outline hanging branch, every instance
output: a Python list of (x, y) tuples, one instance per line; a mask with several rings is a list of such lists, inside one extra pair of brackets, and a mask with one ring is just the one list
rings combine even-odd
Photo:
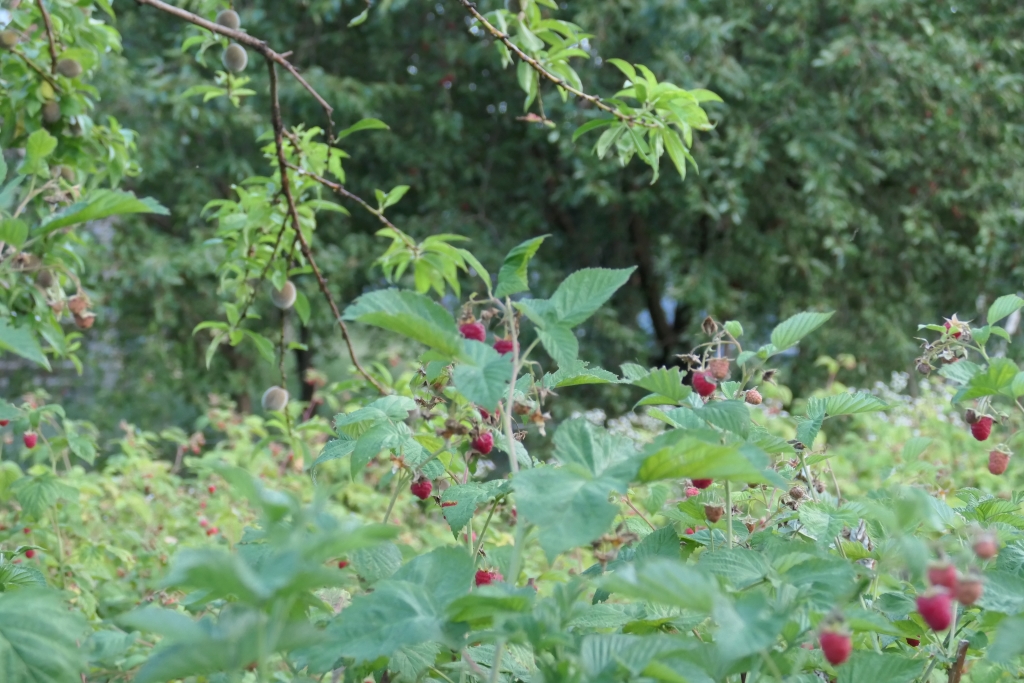
[(393, 229), (398, 230), (396, 226), (380, 211), (374, 208), (366, 201), (359, 196), (346, 189), (342, 184), (331, 181), (309, 170), (300, 167), (287, 161), (287, 166), (301, 175), (305, 175), (339, 195), (360, 204), (365, 210), (375, 216), (385, 225)]
[(42, 0), (36, 0), (37, 6), (42, 16), (44, 23), (48, 39), (49, 49), (51, 56), (51, 73), (56, 74), (57, 72), (58, 57), (53, 29), (51, 19), (49, 14), (45, 8)]
[(289, 216), (303, 255), (310, 265), (322, 293), (327, 301), (340, 329), (351, 359), (357, 371), (383, 395), (387, 395), (389, 391), (363, 367), (356, 354), (347, 326), (343, 320), (337, 304), (313, 256), (309, 242), (302, 232), (298, 214), (288, 175), (288, 165), (284, 151), (284, 128), (281, 116), (276, 65), (280, 65), (308, 91), (324, 110), (333, 131), (332, 108), (316, 90), (300, 75), (295, 67), (287, 60), (286, 56), (271, 49), (266, 42), (241, 31), (233, 30), (212, 22), (192, 13), (159, 0), (136, 0), (137, 4), (147, 5), (215, 33), (226, 36), (238, 43), (252, 48), (267, 59), (271, 101), (271, 115), (281, 182), (281, 191), (286, 198)]
[(490, 34), (501, 42), (522, 61), (526, 63), (546, 79), (565, 90), (590, 103), (599, 109), (614, 116), (627, 123), (652, 128), (662, 127), (659, 124), (647, 121), (642, 118), (627, 114), (621, 111), (616, 107), (608, 104), (599, 96), (589, 94), (569, 84), (566, 80), (546, 69), (540, 62), (529, 55), (513, 42), (510, 36), (500, 30), (488, 21), (478, 10), (472, 0), (458, 0), (468, 13), (481, 23)]

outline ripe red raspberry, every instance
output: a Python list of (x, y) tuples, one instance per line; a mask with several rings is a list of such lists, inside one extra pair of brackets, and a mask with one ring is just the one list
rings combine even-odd
[(692, 486), (685, 489), (685, 494), (688, 498), (699, 495), (700, 491), (698, 488)]
[(848, 659), (852, 651), (852, 640), (850, 635), (841, 631), (831, 630), (827, 630), (822, 633), (819, 641), (823, 652), (827, 660), (834, 666), (841, 664)]
[(349, 564), (350, 563), (346, 560), (340, 560), (338, 563), (338, 569), (342, 569), (346, 568)]
[(920, 639), (910, 638), (909, 637), (905, 639), (908, 644), (912, 647), (918, 647), (920, 644)]
[(483, 455), (486, 455), (490, 453), (494, 444), (494, 438), (492, 433), (488, 432), (484, 432), (471, 441), (472, 448)]
[(957, 584), (955, 591), (956, 600), (964, 606), (971, 606), (983, 595), (983, 583), (981, 579), (976, 576), (970, 576), (968, 577), (961, 577)]
[(702, 397), (706, 398), (713, 394), (716, 388), (715, 382), (710, 378), (710, 374), (705, 371), (700, 371), (693, 374), (692, 383), (693, 389)]
[(916, 601), (918, 610), (924, 620), (933, 631), (940, 631), (947, 629), (952, 621), (952, 601), (950, 593), (943, 587), (933, 587), (918, 596)]
[(208, 491), (210, 494), (214, 494), (217, 490), (215, 485), (209, 485), (208, 487)]
[(206, 530), (206, 535), (209, 536), (215, 535), (219, 532), (218, 528), (214, 526), (215, 527), (211, 527)]
[(35, 447), (37, 443), (37, 434), (33, 432), (26, 432), (23, 437), (24, 444), (26, 448), (31, 449)]
[[(951, 335), (955, 339), (959, 339), (962, 334), (959, 325), (957, 325)], [(945, 329), (948, 331), (954, 329), (951, 321), (947, 320), (944, 324)]]
[(514, 344), (511, 340), (505, 339), (497, 339), (494, 344), (494, 349), (503, 355), (512, 352), (514, 348)]
[(928, 567), (927, 577), (929, 584), (933, 586), (941, 586), (946, 588), (951, 591), (955, 591), (957, 583), (957, 576), (956, 569), (952, 564), (946, 563), (935, 563)]
[(971, 432), (974, 438), (979, 441), (984, 441), (988, 439), (991, 433), (993, 421), (992, 417), (986, 416), (978, 417), (978, 420), (970, 426)]
[(200, 518), (199, 523), (199, 525), (203, 528), (204, 528), (208, 527), (209, 523), (207, 519), (205, 518)]
[(477, 409), (484, 420), (489, 420), (490, 418), (490, 414), (486, 409), (477, 407)]
[(475, 584), (478, 586), (504, 581), (502, 576), (498, 571), (478, 570), (475, 575)]
[(987, 560), (995, 557), (998, 553), (999, 547), (998, 542), (995, 536), (989, 533), (982, 533), (974, 540), (973, 548), (976, 554), (979, 558)]
[(422, 479), (412, 483), (410, 487), (411, 493), (421, 500), (425, 500), (431, 494), (432, 488), (432, 484), (430, 480)]
[(713, 483), (713, 479), (693, 479), (692, 482), (693, 486), (698, 489), (706, 489)]
[(0, 427), (5, 427), (9, 424), (9, 420), (0, 420)]
[(687, 535), (692, 535), (695, 533), (695, 529), (693, 528), (686, 528), (685, 533)]
[(23, 533), (26, 534), (26, 535), (31, 533), (31, 528), (27, 527), (26, 526), (23, 530)]
[(31, 559), (35, 557), (36, 551), (33, 549), (29, 549), (25, 551), (25, 554), (26, 558)]
[(988, 468), (990, 472), (995, 475), (1002, 475), (1006, 471), (1010, 458), (1010, 454), (999, 450), (992, 450), (989, 455), (989, 459)]
[(486, 338), (486, 329), (481, 322), (473, 322), (460, 325), (459, 329), (461, 333), (465, 338), (483, 342)]
[(759, 405), (762, 403), (763, 399), (762, 395), (755, 389), (749, 389), (745, 394), (745, 399), (746, 403), (753, 405)]

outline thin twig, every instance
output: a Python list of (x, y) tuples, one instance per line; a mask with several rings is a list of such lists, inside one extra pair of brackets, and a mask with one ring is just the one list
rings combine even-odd
[(339, 195), (360, 204), (366, 211), (375, 216), (385, 225), (393, 229), (398, 230), (396, 226), (380, 211), (376, 209), (366, 201), (357, 195), (346, 189), (342, 184), (331, 181), (307, 169), (301, 168), (300, 166), (287, 162), (288, 167), (292, 169), (301, 175), (306, 175), (325, 187)]
[(58, 92), (63, 92), (63, 90), (50, 73), (48, 73), (20, 50), (16, 48), (9, 48), (13, 53), (22, 59), (29, 67), (35, 71), (45, 80)]
[(468, 13), (478, 20), (490, 34), (500, 41), (521, 60), (525, 62), (542, 76), (567, 91), (589, 102), (598, 108), (628, 123), (651, 128), (661, 127), (658, 123), (647, 121), (642, 118), (626, 114), (615, 107), (604, 102), (601, 97), (589, 94), (576, 88), (560, 77), (549, 71), (535, 59), (527, 54), (512, 41), (509, 35), (501, 31), (489, 22), (477, 9), (475, 4), (469, 0), (458, 0)]
[(326, 113), (333, 127), (332, 115), (333, 109), (319, 93), (302, 77), (294, 66), (286, 59), (284, 55), (275, 51), (268, 46), (266, 42), (240, 30), (233, 30), (210, 21), (188, 11), (158, 0), (136, 0), (137, 4), (150, 6), (170, 14), (200, 27), (229, 38), (238, 43), (253, 48), (267, 59), (280, 65), (294, 77), (316, 100)]
[[(350, 357), (358, 372), (366, 378), (384, 396), (389, 392), (371, 375), (363, 368), (356, 355), (347, 326), (321, 272), (313, 258), (309, 243), (302, 232), (294, 198), (291, 191), (288, 173), (288, 166), (284, 151), (283, 130), (278, 92), (278, 83), (276, 73), (275, 61), (272, 57), (266, 56), (270, 85), (272, 123), (274, 131), (275, 144), (279, 166), (281, 189), (286, 198), (293, 226), (303, 254), (310, 266), (338, 324), (348, 349)], [(155, 2), (159, 0), (137, 0), (146, 3)]]
[(43, 19), (48, 39), (52, 63), (51, 69), (51, 73), (57, 74), (57, 69), (58, 57), (56, 47), (54, 34), (51, 19), (49, 14), (45, 8), (42, 0), (35, 0)]
[(646, 522), (653, 532), (657, 530), (657, 529), (650, 520), (639, 511), (629, 499), (628, 495), (623, 495), (622, 499), (627, 505), (631, 509), (645, 522)]

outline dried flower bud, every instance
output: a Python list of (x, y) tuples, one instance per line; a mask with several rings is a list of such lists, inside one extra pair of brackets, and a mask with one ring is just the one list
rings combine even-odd
[(701, 326), (704, 333), (709, 336), (713, 336), (717, 332), (719, 328), (718, 324), (714, 321), (712, 317), (708, 316), (703, 321)]

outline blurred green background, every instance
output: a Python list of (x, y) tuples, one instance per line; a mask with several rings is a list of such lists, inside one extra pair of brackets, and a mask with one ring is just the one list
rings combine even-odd
[[(389, 214), (398, 226), (418, 239), (438, 231), (464, 234), (483, 263), (494, 270), (510, 247), (532, 236), (549, 233), (532, 270), (537, 294), (545, 297), (568, 272), (585, 266), (640, 267), (609, 307), (584, 326), (583, 358), (614, 370), (623, 362), (663, 364), (696, 345), (703, 316), (740, 320), (755, 337), (766, 337), (774, 322), (799, 310), (835, 308), (838, 315), (789, 358), (785, 381), (799, 397), (828, 377), (818, 355), (852, 354), (858, 362), (839, 371), (844, 384), (862, 386), (914, 368), (916, 325), (954, 314), (972, 320), (997, 296), (1021, 289), (1024, 276), (1024, 5), (999, 1), (965, 3), (880, 0), (704, 0), (573, 0), (563, 3), (563, 17), (594, 33), (585, 46), (592, 58), (576, 65), (589, 92), (610, 95), (621, 85), (621, 75), (603, 60), (623, 57), (684, 88), (709, 87), (726, 101), (707, 105), (716, 130), (696, 136), (694, 155), (701, 171), (683, 180), (668, 172), (652, 187), (650, 169), (635, 160), (625, 168), (589, 153), (596, 136), (570, 141), (588, 111), (548, 90), (543, 106), (554, 127), (521, 121), (523, 96), (512, 70), (502, 71), (496, 51), (455, 2), (386, 1), (374, 4), (367, 23), (348, 29), (364, 2), (243, 0), (235, 4), (246, 30), (286, 52), (334, 107), (338, 128), (373, 115), (392, 127), (346, 138), (348, 187), (363, 196), (404, 183), (413, 189)], [(76, 417), (93, 420), (108, 434), (120, 422), (191, 427), (212, 393), (231, 395), (243, 409), (255, 403), (275, 372), (247, 346), (219, 351), (209, 371), (203, 366), (207, 336), (191, 332), (202, 320), (220, 318), (213, 223), (202, 213), (207, 200), (232, 196), (232, 182), (267, 171), (256, 139), (268, 130), (265, 70), (249, 69), (257, 95), (235, 110), (222, 98), (206, 104), (180, 93), (210, 79), (220, 60), (204, 65), (179, 49), (183, 27), (156, 11), (119, 1), (116, 24), (124, 39), (123, 55), (110, 55), (100, 77), (99, 120), (109, 114), (136, 131), (141, 174), (128, 187), (165, 204), (172, 213), (92, 226), (86, 285), (101, 314), (87, 341), (82, 378), (69, 368), (46, 378), (27, 368), (8, 373), (9, 397), (42, 385)], [(386, 246), (373, 217), (354, 211), (352, 218), (325, 213), (317, 233), (318, 260), (340, 302), (386, 283), (371, 262)], [(309, 395), (299, 379), (309, 367), (343, 380), (349, 369), (327, 306), (314, 295), (311, 327), (294, 331), (310, 348), (289, 359), (293, 396)], [(325, 125), (323, 114), (303, 90), (282, 81), (285, 124)], [(605, 408), (628, 410), (636, 397), (616, 387), (574, 391), (560, 409), (586, 408), (602, 390)], [(358, 345), (367, 360), (398, 360), (395, 342), (360, 328)], [(220, 4), (205, 1), (179, 3), (209, 17)], [(279, 320), (263, 302), (267, 330)], [(297, 284), (312, 295), (316, 283), (306, 276)]]

